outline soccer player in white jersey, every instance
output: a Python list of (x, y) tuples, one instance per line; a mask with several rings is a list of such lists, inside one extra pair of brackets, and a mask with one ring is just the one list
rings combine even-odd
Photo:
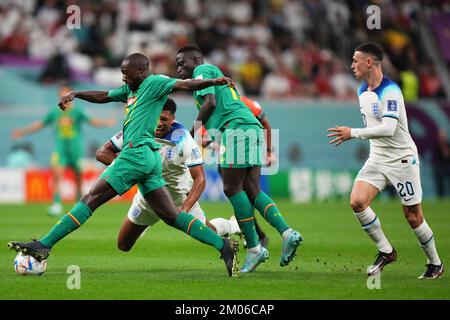
[(432, 230), (424, 219), (421, 205), (422, 193), (420, 177), (419, 158), (416, 146), (409, 133), (405, 105), (401, 90), (396, 83), (383, 75), (381, 65), (383, 54), (382, 50), (375, 44), (368, 43), (360, 45), (355, 49), (351, 67), (357, 80), (364, 80), (358, 90), (360, 110), (362, 115), (365, 128), (353, 128), (342, 126), (327, 129), (332, 132), (328, 137), (334, 137), (329, 143), (338, 146), (343, 142), (353, 138), (370, 139), (370, 156), (357, 176), (350, 197), (350, 204), (363, 229), (375, 243), (379, 252), (375, 261), (368, 272), (369, 277), (381, 271), (384, 266), (396, 260), (397, 253), (388, 240), (382, 230), (380, 220), (370, 206), (376, 195), (384, 189), (389, 182), (395, 187), (401, 199), (404, 214), (409, 224), (414, 231), (427, 258), (426, 270), (418, 279), (437, 279), (444, 271), (444, 267), (438, 255)]
[[(162, 145), (159, 151), (163, 160), (163, 177), (167, 183), (167, 187), (176, 205), (186, 212), (190, 213), (213, 230), (220, 236), (225, 236), (241, 232), (237, 222), (233, 217), (229, 220), (219, 218), (208, 220), (198, 202), (199, 198), (204, 190), (206, 183), (201, 153), (196, 143), (183, 125), (175, 121), (176, 105), (172, 99), (168, 98), (161, 113), (159, 123), (155, 133), (155, 140)], [(139, 190), (135, 195), (131, 206), (119, 232), (118, 241), (118, 248), (123, 251), (129, 251), (144, 230), (158, 222), (159, 218), (145, 200)], [(114, 159), (122, 149), (122, 131), (115, 135), (97, 151), (97, 160), (107, 165), (111, 164)]]

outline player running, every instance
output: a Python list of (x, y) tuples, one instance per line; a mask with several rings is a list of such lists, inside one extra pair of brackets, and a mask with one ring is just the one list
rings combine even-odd
[(221, 257), (225, 263), (229, 276), (235, 276), (237, 265), (236, 255), (238, 244), (234, 239), (223, 239), (193, 216), (177, 208), (165, 186), (165, 182), (162, 176), (162, 164), (158, 150), (160, 146), (154, 139), (154, 133), (158, 124), (160, 114), (169, 94), (175, 91), (190, 91), (201, 90), (209, 86), (221, 85), (232, 86), (231, 79), (224, 77), (201, 80), (188, 79), (184, 80), (175, 79), (160, 75), (151, 74), (149, 70), (149, 60), (144, 54), (134, 53), (125, 58), (121, 65), (121, 70), (125, 84), (121, 87), (110, 91), (91, 91), (71, 92), (62, 97), (59, 106), (64, 110), (67, 103), (77, 98), (95, 103), (120, 102), (127, 103), (126, 114), (123, 125), (123, 149), (112, 165), (106, 168), (85, 196), (74, 206), (72, 210), (62, 217), (49, 233), (40, 239), (25, 243), (12, 241), (8, 244), (10, 248), (33, 256), (40, 260), (47, 258), (52, 248), (56, 243), (86, 222), (97, 208), (118, 195), (122, 195), (136, 183), (145, 199), (154, 211), (165, 223), (182, 231), (194, 238), (216, 248), (221, 253)]
[[(260, 150), (263, 138), (261, 134), (262, 126), (247, 107), (240, 100), (238, 93), (233, 87), (217, 86), (216, 88), (199, 90), (194, 91), (194, 98), (199, 111), (197, 122), (205, 126), (211, 138), (220, 142), (223, 151), (220, 157), (220, 163), (224, 192), (233, 206), (234, 213), (247, 242), (247, 256), (244, 265), (240, 271), (244, 273), (251, 272), (262, 262), (270, 256), (268, 250), (261, 246), (255, 227), (253, 210), (254, 206), (263, 216), (282, 236), (282, 253), (280, 261), (280, 266), (286, 266), (293, 260), (297, 249), (302, 240), (301, 234), (290, 228), (286, 223), (272, 199), (260, 189), (261, 158)], [(205, 79), (224, 76), (217, 66), (204, 63), (203, 56), (199, 48), (191, 44), (178, 49), (176, 56), (176, 62), (179, 78), (184, 79), (190, 78)]]
[[(263, 127), (266, 134), (265, 139), (267, 148), (266, 153), (267, 151), (266, 165), (269, 166), (276, 161), (276, 157), (273, 152), (271, 134), (271, 127), (269, 122), (260, 104), (256, 101), (245, 96), (241, 96), (240, 99), (250, 110), (260, 123)], [(215, 150), (215, 152), (220, 152), (220, 143), (211, 140), (209, 136), (208, 137), (207, 132), (202, 126), (202, 146), (211, 148)], [(262, 229), (255, 218), (255, 226), (261, 245), (267, 249), (268, 248), (269, 238)], [(218, 167), (219, 173), (221, 173), (220, 166)], [(244, 240), (244, 247), (246, 247), (246, 244)]]
[(383, 75), (381, 65), (383, 54), (381, 49), (376, 44), (361, 44), (355, 49), (351, 67), (356, 78), (364, 81), (358, 90), (360, 108), (365, 128), (353, 128), (342, 126), (327, 129), (333, 132), (327, 137), (336, 137), (329, 143), (337, 146), (352, 138), (370, 139), (370, 153), (367, 161), (356, 177), (350, 198), (350, 204), (357, 218), (368, 235), (375, 243), (379, 251), (376, 259), (368, 272), (370, 276), (382, 271), (386, 265), (396, 260), (397, 253), (388, 240), (382, 230), (380, 221), (370, 205), (378, 193), (382, 191), (389, 182), (395, 187), (401, 199), (404, 214), (409, 224), (414, 231), (427, 258), (426, 270), (418, 279), (437, 279), (444, 271), (444, 267), (437, 253), (433, 233), (424, 218), (421, 205), (422, 193), (420, 177), (419, 158), (416, 146), (409, 133), (406, 110), (401, 90), (396, 83)]
[[(208, 220), (198, 201), (206, 186), (206, 180), (203, 165), (203, 159), (199, 148), (189, 133), (182, 124), (175, 121), (176, 105), (173, 99), (168, 98), (161, 113), (158, 126), (155, 132), (155, 141), (161, 144), (159, 151), (162, 159), (162, 176), (167, 183), (167, 187), (175, 203), (181, 210), (194, 216), (213, 230), (221, 237), (241, 232), (235, 219), (228, 220), (219, 218)], [(160, 219), (144, 199), (139, 189), (133, 199), (132, 205), (129, 210), (120, 230), (118, 240), (118, 248), (123, 251), (129, 251), (139, 237), (147, 228), (157, 223)], [(97, 153), (97, 160), (107, 165), (111, 164), (123, 147), (123, 135), (120, 131), (101, 147)]]
[[(71, 101), (67, 106), (66, 113), (58, 109), (51, 109), (43, 119), (33, 123), (27, 127), (15, 129), (12, 133), (12, 137), (16, 139), (41, 130), (51, 124), (55, 124), (55, 143), (56, 147), (51, 157), (51, 165), (53, 181), (53, 203), (49, 209), (48, 214), (54, 216), (62, 214), (61, 194), (62, 180), (65, 168), (71, 168), (75, 174), (76, 196), (77, 201), (81, 196), (81, 168), (80, 163), (84, 152), (83, 147), (82, 124), (87, 123), (96, 127), (105, 127), (115, 125), (116, 121), (113, 119), (100, 119), (92, 118), (85, 113), (82, 109), (75, 107)], [(64, 86), (59, 89), (59, 96), (61, 97), (71, 91), (71, 88)]]

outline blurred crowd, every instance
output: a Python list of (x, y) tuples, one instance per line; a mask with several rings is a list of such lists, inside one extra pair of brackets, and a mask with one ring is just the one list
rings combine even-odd
[[(201, 48), (209, 62), (219, 66), (225, 73), (237, 81), (246, 95), (271, 98), (302, 97), (308, 98), (353, 99), (357, 85), (350, 70), (353, 47), (362, 42), (371, 41), (381, 44), (386, 54), (385, 73), (401, 84), (406, 99), (412, 101), (420, 97), (443, 97), (442, 85), (419, 38), (419, 17), (424, 2), (435, 12), (450, 12), (450, 6), (444, 1), (407, 0), (402, 1), (286, 0), (108, 0), (1, 0), (0, 5), (0, 54), (26, 57), (45, 62), (40, 80), (45, 83), (73, 79), (78, 76), (88, 76), (103, 85), (121, 85), (119, 65), (123, 57), (132, 52), (145, 52), (152, 60), (152, 72), (176, 76), (174, 58), (177, 48), (188, 43), (195, 43)], [(381, 30), (367, 29), (367, 7), (373, 4), (380, 6)], [(71, 5), (77, 5), (81, 10), (80, 28), (71, 29), (65, 24), (75, 11), (65, 11)]]

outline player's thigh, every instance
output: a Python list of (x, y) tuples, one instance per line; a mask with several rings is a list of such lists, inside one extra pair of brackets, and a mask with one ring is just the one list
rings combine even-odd
[(116, 190), (119, 195), (123, 194), (136, 184), (147, 180), (155, 166), (155, 160), (153, 155), (149, 148), (145, 146), (140, 146), (142, 147), (124, 149), (111, 165), (106, 168), (100, 176), (100, 178), (106, 181)]
[(353, 209), (358, 212), (366, 209), (371, 203), (374, 199), (385, 187), (388, 181), (386, 177), (383, 173), (381, 168), (380, 168), (375, 164), (368, 161), (359, 172), (356, 178), (351, 192), (350, 199), (350, 204)]
[(139, 191), (138, 191), (133, 198), (132, 203), (128, 211), (127, 216), (128, 220), (132, 222), (133, 224), (144, 227), (151, 226), (157, 223), (160, 219), (147, 202)]
[(262, 166), (261, 148), (263, 140), (262, 130), (257, 124), (240, 124), (236, 123), (231, 125), (223, 131), (221, 143), (220, 166), (222, 168), (246, 168), (254, 166)]
[(386, 174), (388, 178), (395, 188), (401, 200), (402, 206), (413, 206), (422, 202), (422, 191), (420, 175), (420, 169), (419, 164), (404, 163), (400, 163), (394, 167), (390, 167)]
[(166, 223), (170, 225), (173, 225), (180, 211), (174, 202), (169, 192), (165, 186), (161, 187), (146, 193), (144, 196), (145, 199), (155, 213)]
[(116, 190), (107, 182), (103, 179), (99, 178), (93, 185), (87, 194), (82, 197), (80, 201), (86, 204), (90, 208), (92, 212), (100, 206), (113, 198), (118, 194)]
[(138, 184), (138, 188), (142, 195), (146, 195), (148, 193), (158, 189), (164, 187), (166, 183), (162, 176), (162, 161), (159, 153), (155, 151), (146, 156), (148, 157), (147, 162), (152, 163), (152, 169), (148, 174), (141, 178)]

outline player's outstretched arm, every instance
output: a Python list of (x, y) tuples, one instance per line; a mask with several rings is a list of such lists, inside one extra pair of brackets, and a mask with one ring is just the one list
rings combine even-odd
[(339, 145), (343, 142), (350, 139), (354, 138), (367, 139), (372, 139), (392, 137), (395, 132), (398, 120), (395, 118), (388, 117), (384, 117), (381, 124), (377, 126), (372, 127), (360, 128), (353, 128), (341, 126), (335, 126), (334, 128), (330, 128), (326, 131), (332, 131), (333, 133), (327, 135), (327, 137), (337, 137), (328, 143), (332, 144)]
[(373, 127), (359, 128), (351, 128), (351, 137), (354, 138), (369, 139), (386, 138), (391, 137), (394, 135), (397, 125), (398, 119), (385, 116), (382, 121), (382, 124)]
[(117, 157), (117, 153), (116, 148), (115, 148), (110, 140), (109, 140), (97, 151), (96, 156), (96, 160), (108, 166), (109, 165), (111, 164), (113, 160)]
[(67, 109), (66, 108), (66, 103), (72, 101), (76, 98), (90, 102), (95, 103), (105, 103), (114, 101), (108, 96), (108, 91), (84, 91), (76, 92), (78, 91), (73, 91), (66, 94), (60, 98), (59, 107), (63, 110)]
[(89, 124), (96, 127), (111, 127), (115, 125), (116, 125), (117, 121), (113, 118), (105, 119), (94, 118), (90, 120)]
[(177, 80), (174, 85), (173, 91), (194, 91), (201, 90), (208, 87), (213, 86), (227, 85), (233, 87), (233, 83), (231, 79), (227, 77), (219, 77), (221, 78), (203, 79), (193, 79)]
[(29, 134), (36, 132), (44, 128), (45, 126), (43, 122), (42, 121), (38, 121), (33, 123), (28, 126), (22, 128), (18, 128), (14, 130), (13, 130), (11, 135), (13, 139), (17, 139)]
[(193, 184), (191, 189), (180, 210), (185, 212), (189, 212), (194, 204), (198, 201), (206, 186), (206, 180), (203, 165), (197, 165), (189, 168), (190, 173), (193, 179)]

